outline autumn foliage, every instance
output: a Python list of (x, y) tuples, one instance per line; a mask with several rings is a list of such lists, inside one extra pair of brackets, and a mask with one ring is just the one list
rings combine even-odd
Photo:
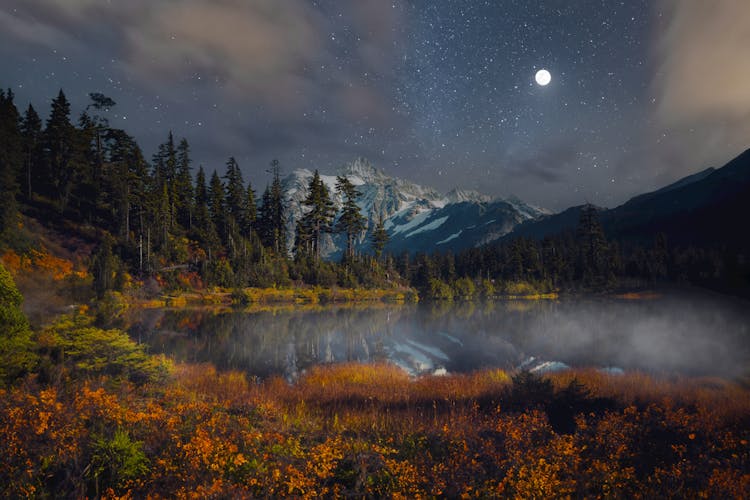
[(0, 497), (112, 497), (139, 498), (356, 497), (429, 498), (433, 497), (594, 498), (744, 498), (750, 489), (750, 392), (747, 387), (721, 379), (656, 377), (638, 372), (616, 375), (593, 370), (572, 370), (544, 377), (525, 372), (509, 374), (501, 370), (484, 370), (470, 374), (413, 378), (389, 364), (346, 364), (314, 367), (292, 384), (277, 376), (262, 380), (235, 371), (221, 372), (211, 365), (173, 365), (162, 357), (151, 356), (122, 331), (98, 329), (84, 309), (32, 334), (19, 308), (21, 298), (9, 274), (0, 265), (0, 298), (3, 308), (0, 354), (7, 360), (17, 360), (15, 372), (6, 370), (0, 380)]
[[(750, 487), (750, 400), (746, 389), (721, 380), (661, 380), (637, 373), (618, 376), (591, 371), (570, 372), (543, 379), (532, 375), (510, 377), (500, 370), (413, 380), (392, 365), (345, 365), (314, 368), (293, 385), (279, 378), (257, 381), (237, 372), (219, 373), (210, 365), (182, 365), (175, 368), (169, 382), (140, 384), (99, 376), (57, 386), (39, 384), (32, 379), (0, 393), (0, 440), (6, 447), (0, 458), (1, 496), (69, 494), (73, 496), (124, 495), (183, 498), (281, 496), (459, 497), (496, 496), (524, 497), (742, 498)], [(573, 426), (560, 426), (560, 413), (568, 412)]]

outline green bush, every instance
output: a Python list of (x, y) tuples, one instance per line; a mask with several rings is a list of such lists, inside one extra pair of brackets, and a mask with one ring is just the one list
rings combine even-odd
[(83, 376), (107, 375), (127, 379), (138, 384), (163, 380), (169, 372), (169, 365), (165, 359), (149, 355), (143, 346), (132, 341), (126, 333), (116, 329), (106, 330), (92, 326), (92, 319), (82, 314), (72, 317), (65, 317), (44, 331), (50, 350), (59, 352), (55, 357), (63, 360), (66, 369)]
[(436, 279), (430, 279), (429, 284), (428, 294), (428, 298), (435, 300), (445, 300), (449, 301), (453, 300), (454, 296), (452, 288), (446, 283), (440, 280)]
[(148, 460), (142, 448), (142, 442), (132, 441), (127, 432), (118, 428), (111, 439), (100, 437), (94, 440), (92, 451), (91, 463), (89, 469), (89, 475), (93, 482), (93, 493), (96, 497), (104, 490), (111, 487), (117, 491), (127, 488), (129, 482), (148, 473)]
[(473, 298), (476, 292), (476, 287), (474, 283), (471, 279), (467, 277), (457, 279), (454, 284), (455, 294), (458, 297), (469, 300)]
[(23, 298), (9, 272), (0, 263), (0, 384), (8, 383), (33, 369), (37, 361), (37, 357), (33, 350), (34, 345), (31, 339), (31, 333), (28, 321), (21, 309)]

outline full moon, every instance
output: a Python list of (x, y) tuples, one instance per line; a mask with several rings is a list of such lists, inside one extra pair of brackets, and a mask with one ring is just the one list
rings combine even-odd
[(535, 73), (535, 77), (536, 83), (541, 86), (545, 86), (551, 82), (551, 76), (550, 72), (545, 69), (541, 69)]

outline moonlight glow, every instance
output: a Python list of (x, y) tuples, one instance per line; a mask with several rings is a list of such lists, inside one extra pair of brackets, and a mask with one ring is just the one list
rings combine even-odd
[(550, 83), (551, 79), (551, 73), (545, 69), (540, 69), (535, 75), (535, 79), (538, 85), (545, 86)]

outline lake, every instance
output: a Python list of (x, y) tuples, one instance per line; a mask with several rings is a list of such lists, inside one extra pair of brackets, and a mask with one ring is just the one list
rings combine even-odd
[(151, 309), (132, 311), (124, 325), (134, 339), (150, 346), (151, 352), (166, 354), (181, 362), (210, 362), (222, 369), (237, 369), (259, 377), (281, 375), (292, 381), (312, 365), (352, 361), (391, 361), (413, 374), (465, 372), (492, 367), (512, 369), (520, 367), (540, 372), (571, 367), (595, 367), (615, 372), (635, 369), (672, 374), (735, 376), (746, 374), (750, 365), (750, 310), (748, 303), (701, 292), (677, 292), (649, 298), (566, 298), (554, 301), (506, 301), (404, 305), (358, 305), (315, 307), (286, 307), (240, 310), (184, 309)]

